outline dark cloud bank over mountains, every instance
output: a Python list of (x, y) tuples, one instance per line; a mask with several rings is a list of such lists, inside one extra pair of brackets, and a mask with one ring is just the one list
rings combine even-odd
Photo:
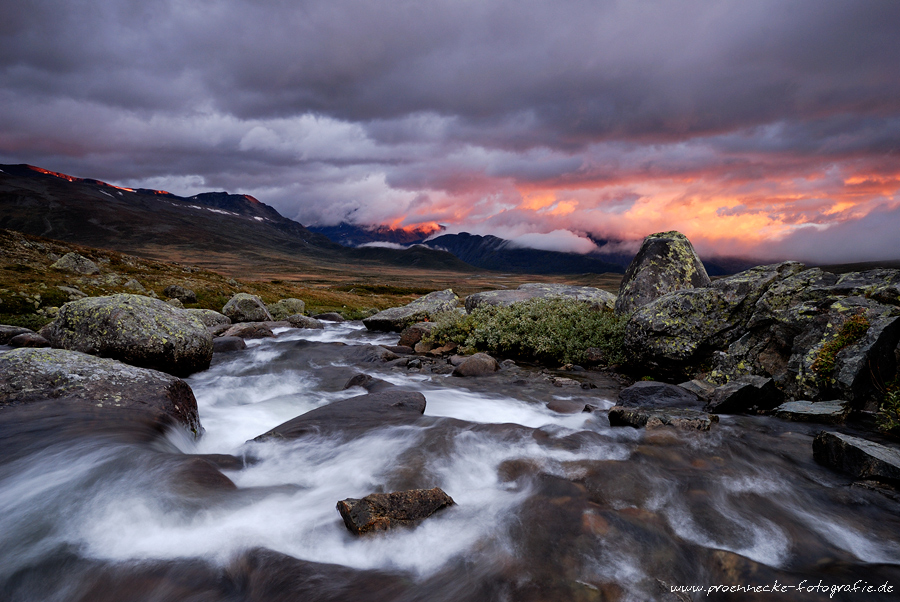
[(540, 246), (539, 237), (555, 233), (562, 250), (591, 251), (591, 239), (634, 241), (650, 232), (675, 228), (686, 232), (705, 254), (848, 261), (900, 257), (900, 165), (900, 3), (878, 1), (630, 1), (349, 2), (183, 2), (156, 0), (79, 3), (37, 0), (5, 6), (0, 34), (0, 163), (27, 163), (133, 187), (165, 189), (185, 197), (216, 188), (251, 194), (301, 223), (407, 226), (445, 224), (449, 233), (487, 234)]

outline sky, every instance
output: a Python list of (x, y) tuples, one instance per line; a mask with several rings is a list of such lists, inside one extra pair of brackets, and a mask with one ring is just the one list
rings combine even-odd
[(357, 224), (402, 227), (445, 225), (448, 231), (493, 234), (527, 246), (588, 253), (596, 248), (587, 236), (615, 240), (628, 249), (649, 233), (675, 229), (687, 234), (701, 254), (827, 262), (900, 259), (900, 2), (889, 0), (319, 0), (0, 0), (0, 163), (23, 163), (125, 186), (163, 189), (183, 196), (216, 189), (252, 195), (305, 225)]

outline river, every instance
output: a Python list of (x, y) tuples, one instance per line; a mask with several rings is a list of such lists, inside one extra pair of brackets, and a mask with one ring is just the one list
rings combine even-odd
[[(764, 417), (726, 416), (707, 433), (610, 427), (604, 411), (614, 405), (617, 382), (601, 372), (560, 372), (507, 364), (493, 377), (465, 378), (373, 360), (371, 344), (394, 345), (398, 336), (368, 332), (358, 323), (327, 323), (324, 330), (283, 329), (277, 338), (248, 341), (247, 350), (216, 355), (210, 369), (187, 379), (196, 396), (205, 433), (198, 441), (177, 429), (160, 434), (138, 420), (94, 421), (88, 429), (63, 416), (45, 416), (4, 427), (0, 448), (0, 601), (134, 600), (437, 600), (750, 600), (900, 599), (899, 594), (807, 591), (810, 586), (900, 585), (900, 503), (882, 492), (859, 486), (812, 461), (811, 442), (819, 427)], [(294, 440), (252, 440), (288, 420), (326, 404), (367, 393), (362, 387), (342, 388), (357, 373), (365, 373), (400, 389), (422, 392), (427, 400), (421, 420), (346, 434), (312, 433)], [(457, 503), (413, 528), (357, 538), (348, 532), (335, 508), (337, 501), (374, 492), (441, 486)], [(761, 588), (776, 582), (790, 589), (780, 593), (684, 593), (679, 587), (741, 586)], [(553, 400), (591, 405), (595, 411), (562, 414), (546, 407)]]

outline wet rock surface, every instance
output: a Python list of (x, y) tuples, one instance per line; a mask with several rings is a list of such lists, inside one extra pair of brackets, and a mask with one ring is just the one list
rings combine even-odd
[(455, 504), (452, 498), (438, 487), (426, 490), (422, 489), (387, 493), (372, 493), (361, 499), (348, 498), (337, 503), (337, 508), (348, 530), (356, 536), (401, 527), (412, 527), (439, 511)]
[(19, 349), (0, 354), (0, 407), (20, 406), (56, 399), (63, 399), (70, 403), (90, 405), (94, 412), (100, 410), (134, 409), (148, 412), (154, 416), (163, 415), (175, 420), (196, 434), (202, 432), (195, 398), (191, 389), (184, 381), (171, 375), (73, 351), (50, 349)]
[(14, 337), (23, 334), (34, 333), (34, 331), (30, 329), (18, 326), (4, 325), (0, 325), (0, 345), (4, 345), (8, 344), (9, 340)]
[(753, 375), (737, 378), (720, 387), (716, 388), (707, 407), (712, 412), (721, 414), (734, 413), (749, 413), (770, 410), (781, 404), (784, 399), (784, 395), (777, 387), (773, 379)]
[(608, 411), (608, 418), (611, 426), (630, 426), (636, 428), (658, 428), (664, 426), (670, 426), (684, 430), (691, 430), (708, 431), (712, 425), (718, 421), (718, 416), (696, 410), (675, 408), (655, 408), (615, 406)]
[(61, 308), (57, 317), (48, 328), (45, 336), (53, 347), (66, 349), (114, 359), (137, 366), (159, 370), (179, 376), (184, 376), (208, 368), (212, 354), (212, 338), (199, 320), (161, 301), (138, 295), (121, 294), (105, 297), (91, 297), (68, 303)]
[(640, 381), (622, 390), (618, 396), (618, 405), (628, 407), (675, 408), (698, 408), (703, 405), (700, 399), (695, 393), (676, 385), (654, 381)]
[(813, 451), (816, 462), (861, 479), (868, 479), (900, 486), (900, 449), (842, 433), (823, 431), (816, 436), (813, 445)]
[(36, 333), (28, 332), (30, 333), (25, 333), (19, 334), (9, 339), (7, 343), (10, 347), (18, 347), (43, 348), (50, 347), (50, 342), (42, 336)]
[(298, 328), (318, 329), (322, 329), (325, 327), (320, 320), (299, 314), (293, 314), (285, 318), (291, 327)]
[(247, 346), (243, 338), (236, 336), (221, 336), (213, 339), (213, 352), (218, 353), (236, 351), (246, 349)]

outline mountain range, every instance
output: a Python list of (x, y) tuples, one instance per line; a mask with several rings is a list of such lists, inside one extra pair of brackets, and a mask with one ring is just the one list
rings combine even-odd
[(384, 267), (471, 272), (476, 269), (447, 252), (421, 247), (398, 250), (386, 248), (350, 248), (336, 243), (279, 214), (275, 209), (248, 195), (213, 192), (183, 197), (164, 191), (118, 187), (98, 180), (70, 176), (27, 165), (0, 165), (0, 227), (87, 246), (105, 248), (161, 260), (188, 262), (237, 274), (249, 269), (257, 273), (276, 273), (283, 271), (318, 273)]

